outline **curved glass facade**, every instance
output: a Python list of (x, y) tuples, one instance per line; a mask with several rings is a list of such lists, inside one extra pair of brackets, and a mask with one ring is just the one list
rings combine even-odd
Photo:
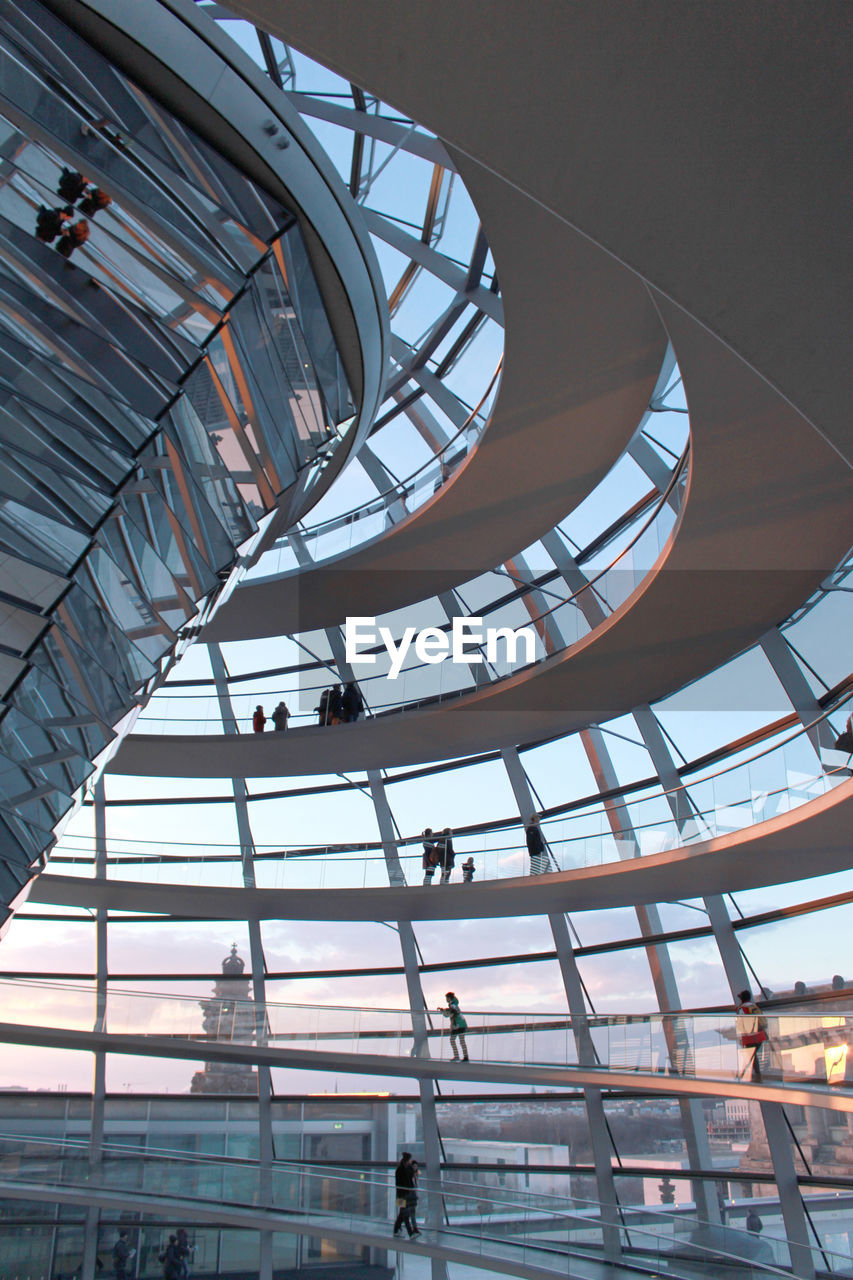
[[(10, 662), (2, 819), (33, 862), (132, 703), (125, 742), (89, 787), (1, 940), (0, 1277), (97, 1273), (99, 1258), (127, 1280), (159, 1275), (170, 1233), (188, 1228), (190, 1274), (270, 1279), (322, 1267), (328, 1276), (566, 1275), (844, 1275), (853, 1251), (853, 1097), (848, 1060), (853, 982), (842, 945), (853, 906), (848, 852), (851, 566), (795, 568), (807, 585), (795, 611), (756, 623), (755, 595), (790, 566), (725, 560), (729, 547), (759, 545), (722, 504), (697, 537), (710, 434), (716, 391), (677, 324), (637, 343), (635, 385), (581, 492), (507, 557), (434, 590), (429, 539), (445, 518), (462, 548), (495, 518), (488, 490), (460, 516), (454, 491), (479, 475), (516, 479), (520, 508), (551, 510), (546, 475), (529, 471), (527, 418), (496, 447), (489, 435), (515, 374), (513, 342), (537, 317), (486, 240), (497, 206), (464, 153), (271, 34), (207, 6), (309, 125), (342, 179), (336, 198), (372, 240), (388, 298), (390, 368), (363, 439), (343, 469), (360, 405), (310, 228), (149, 93), (69, 33), (61, 92), (44, 59), (58, 19), (4, 15), (0, 44), (10, 116), (0, 234), (16, 251), (0, 258), (0, 339), (7, 352), (8, 493), (0, 514), (10, 580), (9, 631), (36, 617)], [(552, 417), (555, 476), (580, 425), (592, 440), (607, 414), (604, 386), (567, 356), (559, 385), (530, 372), (529, 421)], [(66, 169), (102, 188), (88, 145), (111, 157), (89, 238), (67, 260), (34, 232)], [(461, 662), (438, 663), (412, 644), (394, 679), (391, 653), (410, 629), (442, 638), (469, 619), (533, 633), (533, 653), (515, 662), (474, 643)], [(635, 687), (656, 633), (641, 620), (668, 572), (685, 610), (671, 624), (702, 675)], [(759, 521), (779, 504), (779, 530), (799, 519), (756, 467), (763, 417), (735, 378), (731, 395)], [(346, 655), (345, 622), (360, 582), (369, 601), (388, 591), (386, 647), (363, 667)], [(597, 651), (614, 685), (613, 712), (585, 718), (550, 677), (582, 655), (594, 676)], [(689, 575), (726, 574), (731, 609), (714, 622), (674, 553), (690, 516), (689, 536), (708, 556)], [(68, 127), (62, 147), (21, 128), (22, 112), (79, 113), (87, 91), (116, 113)], [(405, 1150), (421, 1164), (416, 1210), (393, 1172)], [(508, 502), (495, 523), (510, 542), (520, 514)], [(363, 705), (325, 696), (351, 683)], [(267, 606), (296, 621), (276, 633)], [(387, 568), (402, 537), (411, 559)], [(761, 1010), (735, 1009), (747, 987)]]
[[(4, 639), (2, 649), (3, 901), (15, 899), (121, 719), (156, 686), (178, 647), (216, 599), (244, 547), (271, 511), (303, 511), (322, 491), (323, 472), (355, 421), (356, 408), (297, 217), (56, 17), (41, 6), (8, 7), (0, 35), (0, 117), (6, 161), (0, 204), (2, 240), (0, 335), (4, 356), (2, 512)], [(66, 78), (56, 81), (57, 58)]]

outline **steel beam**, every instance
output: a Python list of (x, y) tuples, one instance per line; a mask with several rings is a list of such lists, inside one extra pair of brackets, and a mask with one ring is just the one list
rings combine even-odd
[[(803, 1280), (814, 1280), (815, 1268), (808, 1235), (809, 1228), (799, 1187), (783, 1107), (778, 1103), (762, 1101), (760, 1105), (781, 1205), (794, 1273)], [(681, 781), (659, 724), (649, 705), (635, 709), (634, 716), (665, 790), (671, 811), (681, 832), (694, 822), (688, 795)], [(721, 894), (703, 899), (733, 998), (736, 1002), (740, 991), (751, 988), (742, 953)]]
[[(677, 1012), (683, 1007), (667, 944), (647, 942), (645, 949), (659, 1008), (663, 1012)], [(679, 1103), (686, 1148), (691, 1168), (711, 1168), (710, 1146), (701, 1103), (694, 1099), (682, 1099)], [(618, 788), (618, 779), (601, 730), (594, 726), (582, 732), (580, 736), (594, 775), (602, 792)], [(618, 806), (611, 801), (604, 806), (621, 858), (640, 857), (640, 848), (626, 806)], [(670, 1062), (675, 1070), (686, 1070), (689, 1046), (680, 1018), (664, 1020), (664, 1031)], [(706, 1221), (720, 1223), (720, 1211), (714, 1187), (698, 1179), (692, 1187), (698, 1215)], [(644, 938), (659, 937), (663, 932), (657, 905), (635, 905), (635, 911), (641, 934)]]
[[(258, 1082), (258, 1114), (260, 1191), (261, 1201), (271, 1206), (273, 1201), (272, 1172), (274, 1149), (271, 1108), (272, 1088), (270, 1066), (257, 1062), (256, 1067)], [(260, 921), (247, 919), (255, 1017), (255, 1039), (259, 1046), (266, 1044), (266, 1018), (265, 967)], [(244, 778), (232, 778), (232, 785), (241, 855), (243, 886), (250, 889), (256, 887), (253, 859), (254, 845), (248, 808), (248, 794)], [(221, 647), (214, 642), (208, 648), (224, 732), (233, 735), (238, 733)], [(261, 1231), (260, 1236), (259, 1280), (273, 1280), (273, 1231)]]
[[(105, 1102), (105, 1072), (106, 1054), (102, 1048), (94, 1052), (93, 1087), (88, 1158), (90, 1169), (94, 1172), (100, 1164), (103, 1149)], [(107, 909), (99, 907), (96, 911), (96, 1001), (94, 1031), (106, 1032), (108, 954)], [(106, 880), (107, 848), (105, 791), (104, 775), (101, 771), (94, 788), (95, 852), (95, 879)], [(100, 1208), (94, 1204), (87, 1206), (81, 1280), (95, 1280), (99, 1239)]]
[[(605, 1257), (612, 1262), (619, 1257), (621, 1250), (618, 1201), (613, 1175), (610, 1137), (606, 1122), (601, 1089), (588, 1087), (583, 1090), (590, 1133), (598, 1197), (601, 1207), (602, 1243)], [(572, 1022), (572, 1029), (579, 1064), (591, 1067), (595, 1062), (595, 1052), (589, 1028), (585, 998), (565, 914), (557, 913), (548, 916)], [(537, 811), (527, 778), (516, 749), (504, 749), (501, 754), (523, 823), (526, 816)]]
[[(399, 936), (413, 1031), (413, 1054), (424, 1059), (430, 1056), (426, 1022), (428, 1016), (420, 978), (416, 939), (411, 922), (401, 921), (395, 926)], [(393, 816), (388, 802), (382, 775), (376, 771), (368, 771), (367, 775), (386, 863), (390, 884), (406, 882), (399, 859)], [(441, 1146), (435, 1100), (435, 1081), (422, 1076), (419, 1080), (419, 1092), (428, 1184), (439, 1188), (441, 1177)], [(432, 1230), (441, 1225), (442, 1207), (441, 1196), (428, 1191), (426, 1223)], [(447, 1280), (446, 1265), (443, 1259), (433, 1258), (432, 1263), (432, 1280)]]
[(819, 759), (822, 749), (833, 749), (836, 738), (834, 730), (823, 716), (823, 711), (785, 639), (777, 627), (773, 627), (761, 637), (760, 644), (764, 652), (802, 724), (806, 727), (806, 733)]

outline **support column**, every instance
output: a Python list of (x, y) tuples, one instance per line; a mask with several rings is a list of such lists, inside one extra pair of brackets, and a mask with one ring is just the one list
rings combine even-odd
[(366, 774), (371, 793), (386, 864), (386, 868), (390, 886), (405, 886), (406, 880), (399, 857), (393, 818), (387, 800), (382, 773), (377, 770), (367, 770)]
[[(693, 836), (697, 829), (694, 813), (687, 790), (681, 780), (659, 722), (649, 706), (635, 708), (633, 714), (665, 793), (668, 804), (680, 834)], [(740, 984), (732, 989), (736, 993), (752, 985), (747, 973), (742, 953), (721, 895), (713, 895), (702, 899), (727, 976), (731, 980)]]
[[(257, 1064), (260, 1203), (273, 1206), (272, 1166), (274, 1157), (271, 1110), (272, 1087), (270, 1066)], [(248, 927), (253, 997), (255, 1012), (255, 1040), (259, 1046), (267, 1042), (267, 1028), (264, 957), (260, 921), (248, 919)], [(245, 778), (232, 778), (232, 785), (241, 855), (243, 886), (248, 889), (256, 886), (253, 862), (254, 845), (249, 816)], [(238, 728), (230, 696), (224, 659), (219, 644), (209, 644), (208, 648), (225, 735), (237, 735)], [(259, 1280), (273, 1280), (273, 1231), (260, 1231), (260, 1257)]]
[[(665, 944), (648, 942), (645, 948), (659, 1009), (664, 1013), (679, 1013), (682, 1006), (670, 954)], [(679, 1103), (686, 1148), (691, 1167), (702, 1170), (711, 1170), (711, 1154), (702, 1104), (698, 1099), (680, 1099)], [(618, 779), (601, 730), (596, 725), (580, 732), (580, 736), (599, 789), (604, 792), (618, 788)], [(625, 805), (606, 799), (604, 806), (612, 832), (617, 841), (620, 858), (627, 859), (640, 856), (639, 844)], [(692, 1054), (683, 1018), (663, 1018), (662, 1023), (671, 1069), (682, 1072), (689, 1066)], [(698, 1216), (705, 1221), (720, 1223), (720, 1210), (715, 1188), (701, 1178), (692, 1182), (691, 1190)], [(663, 931), (657, 905), (635, 905), (635, 912), (641, 935), (646, 938), (659, 937)]]
[[(799, 1190), (790, 1138), (782, 1104), (761, 1101), (760, 1108), (767, 1137), (789, 1245), (794, 1274), (805, 1280), (812, 1280), (815, 1275), (814, 1259), (809, 1244), (809, 1231), (802, 1198)], [(636, 708), (633, 714), (665, 790), (671, 811), (681, 832), (694, 820), (688, 794), (682, 783), (660, 726), (649, 706)], [(722, 895), (714, 895), (703, 899), (734, 1002), (742, 990), (753, 988)], [(791, 663), (793, 657), (784, 645)], [(785, 644), (776, 631), (780, 643)]]
[(576, 602), (591, 629), (599, 625), (607, 616), (599, 598), (595, 593), (594, 588), (583, 589), (588, 586), (589, 580), (555, 529), (540, 538), (543, 546), (550, 556), (564, 581), (571, 592), (580, 593), (576, 597)]
[[(663, 402), (676, 365), (672, 344), (668, 344), (661, 370), (647, 408), (627, 448), (627, 452), (651, 481), (660, 494), (664, 492), (671, 478), (671, 471), (657, 453), (643, 433), (655, 413), (668, 411)], [(677, 493), (673, 492), (668, 501), (673, 508), (677, 508), (679, 499)]]
[[(359, 451), (359, 462), (363, 467), (369, 479), (374, 483), (378, 494), (394, 489), (398, 483), (380, 460), (365, 443)], [(405, 502), (402, 498), (398, 498), (388, 506), (386, 516), (386, 524), (390, 527), (402, 521), (409, 514)]]
[[(437, 597), (446, 617), (449, 622), (456, 616), (464, 616), (468, 611), (459, 603), (455, 590), (446, 590), (438, 593)], [(491, 678), (485, 661), (483, 662), (470, 662), (466, 664), (470, 672), (474, 686), (479, 687), (490, 682)]]
[[(567, 643), (553, 611), (563, 603), (564, 596), (547, 588), (535, 587), (526, 593), (521, 602), (531, 620), (547, 655), (566, 648)], [(536, 575), (529, 567), (523, 556), (519, 554), (504, 563), (503, 567), (517, 585), (521, 586), (532, 582)], [(545, 545), (545, 538), (539, 540)], [(559, 538), (554, 534), (554, 538), (559, 542)]]
[[(790, 1132), (782, 1103), (762, 1101), (759, 1106), (766, 1134), (790, 1252), (793, 1274), (803, 1280), (815, 1280), (814, 1256), (809, 1244), (809, 1226), (798, 1182)], [(742, 990), (753, 988), (723, 899), (718, 896), (705, 901), (734, 1003)]]
[(628, 446), (627, 452), (647, 476), (659, 493), (663, 493), (671, 478), (671, 470), (645, 437), (641, 431), (637, 431)]
[[(104, 1130), (105, 1096), (105, 1052), (99, 1050), (94, 1053), (93, 1087), (88, 1160), (91, 1175), (95, 1174), (102, 1161)], [(108, 962), (107, 908), (96, 908), (96, 977), (94, 1030), (99, 1033), (106, 1030)], [(106, 864), (107, 852), (105, 790), (103, 771), (94, 786), (95, 852), (95, 880), (106, 879)], [(88, 1206), (86, 1213), (83, 1260), (81, 1280), (95, 1280), (100, 1218), (100, 1209), (96, 1206)]]
[[(809, 1226), (798, 1182), (790, 1132), (782, 1103), (762, 1101), (759, 1105), (767, 1139), (790, 1252), (793, 1274), (803, 1280), (815, 1280), (815, 1263), (809, 1240)], [(712, 900), (706, 900), (711, 920), (734, 1003), (742, 989), (753, 989), (722, 897)]]
[[(601, 1217), (604, 1256), (612, 1261), (617, 1260), (621, 1252), (618, 1202), (613, 1175), (611, 1152), (601, 1089), (585, 1086), (583, 1090), (588, 1119)], [(568, 1005), (579, 1065), (596, 1066), (596, 1058), (581, 981), (565, 915), (561, 913), (548, 916)], [(527, 777), (515, 748), (505, 748), (501, 753), (521, 816), (535, 812), (536, 808)]]
[(803, 726), (814, 749), (819, 758), (822, 749), (833, 749), (836, 738), (834, 731), (825, 719), (815, 723), (824, 714), (792, 652), (778, 628), (774, 627), (761, 637), (760, 644), (763, 650)]
[[(427, 1228), (438, 1229), (442, 1225), (441, 1164), (441, 1147), (435, 1099), (435, 1081), (431, 1078), (419, 1080), (419, 1089), (426, 1164), (427, 1181), (430, 1188), (424, 1221)], [(410, 921), (399, 921), (396, 927), (399, 935), (413, 1032), (413, 1056), (430, 1058), (426, 1005), (421, 984), (415, 933)], [(401, 885), (406, 884), (399, 858), (394, 821), (387, 799), (383, 777), (380, 771), (368, 769), (367, 774), (390, 884)], [(431, 1261), (431, 1280), (447, 1280), (447, 1269), (445, 1261), (434, 1257)]]
[(545, 535), (540, 540), (553, 561), (567, 587), (574, 595), (574, 602), (592, 631), (607, 619), (608, 614), (589, 579), (559, 535), (555, 528)]

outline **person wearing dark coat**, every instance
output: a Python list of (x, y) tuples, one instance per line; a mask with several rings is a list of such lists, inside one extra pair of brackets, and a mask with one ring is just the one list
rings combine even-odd
[(321, 692), (318, 704), (314, 711), (318, 714), (318, 721), (319, 725), (324, 726), (328, 725), (330, 716), (329, 707), (331, 695), (333, 691), (330, 689), (326, 689)]
[(113, 199), (98, 187), (92, 187), (78, 205), (79, 212), (90, 218), (111, 205)]
[(539, 825), (539, 818), (537, 814), (532, 814), (528, 824), (525, 829), (527, 847), (530, 859), (530, 872), (534, 875), (543, 874), (548, 868), (548, 860), (546, 844)]
[(72, 206), (84, 193), (88, 185), (86, 178), (79, 172), (63, 167), (57, 188), (57, 192), (61, 199)]
[(129, 1243), (127, 1229), (123, 1228), (119, 1230), (118, 1238), (112, 1248), (113, 1267), (115, 1280), (126, 1280), (128, 1264), (134, 1255)]
[(64, 258), (69, 259), (75, 250), (83, 246), (89, 240), (90, 230), (88, 220), (80, 219), (71, 226), (67, 227), (57, 242), (56, 249)]
[(188, 1277), (189, 1271), (188, 1261), (194, 1252), (195, 1246), (190, 1244), (187, 1230), (183, 1227), (177, 1229), (176, 1234), (176, 1241), (180, 1258), (182, 1273), (184, 1280)]
[(49, 244), (62, 234), (74, 211), (70, 206), (63, 208), (49, 208), (40, 204), (36, 222), (36, 237), (44, 243)]
[(423, 885), (431, 885), (436, 869), (440, 862), (440, 851), (438, 843), (431, 828), (426, 828), (423, 833), (423, 855), (422, 864), (424, 872)]
[(175, 1234), (171, 1234), (165, 1250), (158, 1256), (163, 1268), (164, 1280), (182, 1280), (183, 1273), (184, 1253)]
[(345, 685), (342, 695), (342, 721), (347, 722), (356, 722), (364, 709), (363, 698), (355, 682), (351, 681)]
[(343, 695), (340, 684), (336, 684), (329, 692), (328, 713), (328, 723), (335, 725), (341, 723), (344, 717), (343, 699)]
[(410, 1238), (421, 1234), (416, 1224), (415, 1217), (417, 1201), (417, 1192), (415, 1188), (417, 1173), (417, 1166), (409, 1152), (404, 1151), (395, 1172), (396, 1206), (398, 1210), (392, 1234), (399, 1236), (404, 1225)]

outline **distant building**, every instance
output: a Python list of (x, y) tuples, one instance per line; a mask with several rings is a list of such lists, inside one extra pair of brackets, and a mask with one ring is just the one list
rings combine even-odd
[[(773, 1003), (779, 1002), (779, 1008), (767, 1008), (771, 1074), (774, 1067), (788, 1079), (818, 1079), (840, 1084), (849, 1083), (853, 1069), (853, 1019), (850, 1015), (853, 984), (836, 974), (829, 983), (811, 985), (798, 980), (790, 990), (769, 992)], [(850, 1176), (853, 1171), (853, 1117), (822, 1108), (788, 1106), (786, 1110), (799, 1148), (795, 1158), (799, 1172), (823, 1176)], [(771, 1168), (770, 1153), (758, 1104), (750, 1103), (752, 1138), (739, 1166), (743, 1169)], [(804, 1166), (799, 1153), (808, 1161), (809, 1169)]]
[[(210, 1039), (243, 1044), (256, 1043), (258, 1011), (251, 998), (249, 981), (243, 977), (245, 963), (237, 953), (236, 942), (231, 949), (230, 955), (222, 961), (222, 978), (215, 983), (212, 998), (199, 1002), (203, 1012), (203, 1030)], [(234, 1094), (258, 1094), (257, 1071), (248, 1063), (205, 1062), (204, 1070), (194, 1074), (191, 1085), (191, 1093)]]
[(711, 1139), (728, 1143), (737, 1142), (748, 1142), (751, 1137), (751, 1121), (748, 1101), (743, 1099), (728, 1099), (716, 1104), (708, 1119), (707, 1126), (708, 1135)]

